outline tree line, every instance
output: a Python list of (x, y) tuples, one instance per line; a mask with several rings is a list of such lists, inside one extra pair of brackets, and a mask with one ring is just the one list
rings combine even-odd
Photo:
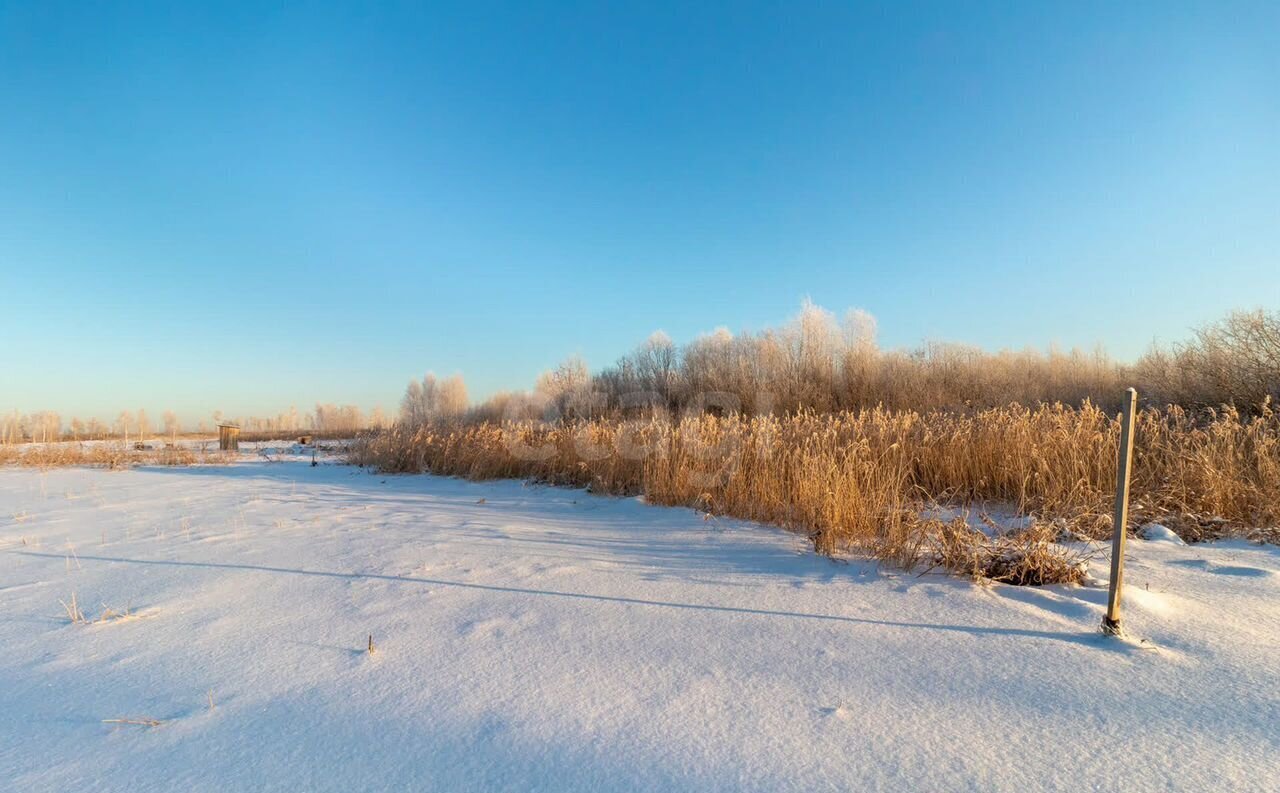
[(481, 421), (556, 416), (569, 419), (606, 416), (641, 410), (765, 413), (830, 412), (883, 406), (892, 409), (970, 411), (1013, 404), (1094, 404), (1114, 411), (1126, 386), (1137, 387), (1145, 404), (1203, 410), (1229, 405), (1247, 415), (1265, 410), (1280, 397), (1280, 312), (1238, 311), (1193, 331), (1184, 342), (1153, 346), (1134, 363), (1113, 360), (1103, 348), (987, 351), (968, 345), (930, 340), (913, 348), (884, 350), (878, 344), (875, 318), (857, 309), (840, 317), (806, 300), (797, 315), (780, 327), (736, 335), (723, 327), (681, 346), (659, 331), (611, 365), (593, 373), (577, 355), (539, 376), (530, 390), (499, 393), (476, 405), (466, 405), (466, 390), (460, 374), (438, 383), (434, 375), (410, 383), (402, 402), (400, 422), (411, 425), (442, 419)]
[(356, 432), (388, 426), (393, 422), (380, 406), (367, 413), (357, 406), (348, 404), (317, 403), (312, 412), (300, 412), (296, 406), (271, 417), (233, 417), (216, 410), (193, 426), (183, 426), (174, 410), (164, 410), (158, 423), (153, 421), (145, 409), (120, 411), (112, 421), (103, 421), (95, 417), (84, 419), (73, 417), (66, 421), (55, 411), (20, 412), (15, 409), (0, 417), (0, 444), (35, 442), (113, 440), (144, 442), (157, 437), (175, 439), (180, 435), (193, 431), (201, 435), (210, 434), (218, 424), (229, 423), (242, 427), (246, 432), (267, 433), (317, 432), (330, 433)]

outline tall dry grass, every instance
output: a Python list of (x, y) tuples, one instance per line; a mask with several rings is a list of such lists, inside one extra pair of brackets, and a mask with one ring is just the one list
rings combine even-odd
[(77, 466), (102, 467), (112, 469), (126, 468), (137, 465), (157, 465), (182, 466), (203, 463), (224, 463), (234, 458), (220, 452), (199, 451), (185, 447), (136, 449), (120, 443), (65, 443), (8, 445), (0, 446), (0, 465), (14, 465), (42, 468)]
[[(351, 448), (350, 461), (389, 472), (429, 472), (477, 479), (526, 478), (620, 494), (643, 494), (651, 503), (692, 506), (709, 512), (767, 522), (805, 533), (822, 553), (857, 550), (910, 567), (927, 564), (1026, 583), (1077, 578), (1080, 570), (1052, 544), (1063, 529), (1098, 538), (1109, 533), (1120, 420), (1087, 402), (1082, 406), (1004, 407), (967, 414), (876, 409), (829, 414), (695, 416), (676, 421), (604, 419), (566, 423), (517, 422), (399, 428), (362, 437)], [(1280, 524), (1280, 419), (1266, 407), (1248, 420), (1231, 410), (1194, 417), (1180, 409), (1141, 411), (1138, 418), (1132, 509), (1134, 523), (1162, 519), (1192, 541), (1233, 529)], [(1034, 518), (1034, 529), (1012, 536), (962, 530), (959, 525), (922, 517), (932, 505), (1000, 504)]]

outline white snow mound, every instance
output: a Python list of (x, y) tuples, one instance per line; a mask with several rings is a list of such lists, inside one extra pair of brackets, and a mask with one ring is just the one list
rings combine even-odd
[(1182, 546), (1186, 544), (1173, 530), (1161, 524), (1155, 523), (1150, 523), (1141, 527), (1138, 532), (1138, 536), (1147, 541), (1172, 543), (1170, 544)]

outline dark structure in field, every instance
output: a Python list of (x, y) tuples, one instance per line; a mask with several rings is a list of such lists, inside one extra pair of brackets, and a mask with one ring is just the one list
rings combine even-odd
[(219, 448), (223, 451), (237, 451), (240, 431), (240, 427), (228, 424), (218, 424), (219, 436)]

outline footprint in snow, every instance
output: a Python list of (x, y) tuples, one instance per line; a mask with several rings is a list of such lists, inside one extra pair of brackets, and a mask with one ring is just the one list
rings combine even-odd
[(1273, 571), (1241, 565), (1218, 565), (1203, 559), (1195, 559), (1191, 560), (1175, 560), (1171, 564), (1199, 569), (1208, 572), (1223, 575), (1242, 577), (1268, 577), (1274, 575)]

